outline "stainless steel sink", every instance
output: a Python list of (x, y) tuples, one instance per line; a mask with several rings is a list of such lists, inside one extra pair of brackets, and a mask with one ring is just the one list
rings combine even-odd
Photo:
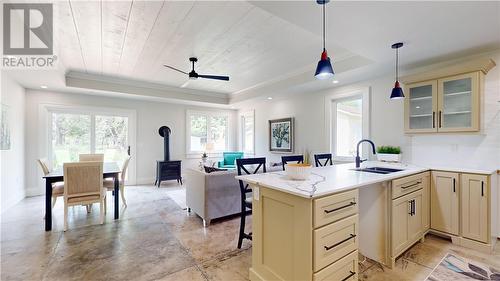
[(369, 167), (367, 168), (362, 168), (352, 169), (356, 171), (375, 173), (382, 174), (387, 174), (396, 172), (403, 171), (403, 169), (399, 169), (380, 167)]

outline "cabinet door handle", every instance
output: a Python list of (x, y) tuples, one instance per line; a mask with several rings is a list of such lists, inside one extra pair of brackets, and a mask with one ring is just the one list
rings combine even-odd
[(410, 211), (409, 209), (409, 215), (412, 216), (413, 214), (413, 209), (412, 200), (410, 200), (409, 202), (408, 200), (409, 206)]
[(345, 281), (349, 279), (356, 274), (356, 272), (350, 271), (349, 270), (350, 274), (348, 276), (341, 280), (341, 281)]
[(438, 115), (439, 124), (439, 128), (443, 127), (442, 126), (442, 111), (439, 111), (439, 117)]
[(417, 200), (413, 199), (413, 215), (416, 215), (416, 201)]
[(356, 235), (354, 234), (350, 234), (350, 237), (347, 238), (341, 241), (330, 246), (324, 246), (324, 249), (327, 251), (331, 250), (331, 249), (340, 245), (356, 237)]
[(419, 181), (415, 183), (410, 185), (405, 186), (401, 186), (402, 189), (406, 189), (417, 185), (421, 184), (421, 181)]
[(435, 128), (435, 111), (433, 111), (432, 114), (432, 128)]
[(453, 191), (455, 194), (456, 190), (456, 181), (454, 177), (453, 179)]
[(481, 181), (481, 196), (484, 197), (484, 181)]
[(357, 202), (350, 202), (350, 203), (344, 206), (336, 208), (329, 210), (324, 210), (325, 213), (328, 214), (342, 209), (350, 207), (357, 204), (355, 203)]

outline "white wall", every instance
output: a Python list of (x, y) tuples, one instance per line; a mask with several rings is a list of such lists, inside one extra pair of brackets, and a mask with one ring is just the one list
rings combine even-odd
[(446, 134), (416, 135), (411, 138), (412, 153), (411, 160), (417, 164), (456, 166), (468, 168), (489, 169), (493, 170), (500, 169), (500, 60), (500, 51), (490, 56), (498, 65), (488, 73), (485, 78), (485, 85), (484, 96), (482, 97), (483, 105), (481, 113), (482, 131), (480, 134)]
[[(172, 160), (176, 159), (183, 160), (183, 169), (198, 166), (199, 157), (186, 159), (186, 113), (187, 109), (202, 110), (214, 110), (221, 111), (221, 109), (198, 107), (177, 104), (134, 100), (111, 97), (104, 97), (67, 93), (60, 93), (45, 91), (27, 90), (26, 101), (27, 139), (26, 162), (27, 183), (28, 189), (27, 196), (42, 194), (44, 192), (40, 169), (36, 163), (36, 158), (47, 157), (47, 150), (45, 146), (41, 148), (37, 145), (39, 141), (47, 141), (37, 139), (40, 134), (39, 122), (41, 105), (47, 104), (71, 106), (105, 107), (129, 110), (135, 110), (137, 131), (136, 142), (136, 152), (131, 155), (136, 158), (136, 179), (138, 184), (149, 184), (154, 182), (156, 160), (163, 159), (163, 140), (158, 134), (158, 128), (163, 125), (169, 126), (172, 130), (170, 151)], [(234, 149), (236, 141), (235, 129), (230, 134), (230, 149)], [(236, 111), (229, 111), (232, 124), (236, 124)]]
[(256, 127), (255, 145), (256, 155), (268, 157), (270, 162), (279, 162), (282, 154), (270, 153), (268, 147), (268, 120), (278, 118), (295, 117), (295, 154), (301, 154), (307, 149), (311, 154), (330, 151), (329, 131), (330, 115), (325, 108), (330, 106), (331, 99), (349, 92), (358, 91), (362, 92), (368, 90), (371, 103), (370, 112), (370, 130), (365, 134), (378, 145), (392, 145), (401, 146), (404, 151), (409, 151), (409, 138), (403, 134), (404, 125), (403, 120), (403, 101), (390, 101), (389, 96), (394, 82), (392, 77), (383, 77), (347, 86), (324, 91), (297, 95), (287, 98), (282, 97), (259, 102), (247, 103), (242, 110), (255, 109)]
[(1, 77), (1, 86), (0, 103), (9, 107), (9, 121), (11, 137), (11, 146), (10, 150), (0, 150), (0, 182), (1, 212), (20, 201), (25, 197), (25, 171), (24, 167), (25, 147), (25, 89), (19, 85), (6, 74), (2, 70)]

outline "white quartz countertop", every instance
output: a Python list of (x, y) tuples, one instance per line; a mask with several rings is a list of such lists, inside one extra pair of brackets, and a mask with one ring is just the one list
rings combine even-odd
[(354, 163), (344, 164), (339, 164), (331, 166), (313, 168), (309, 179), (304, 181), (292, 180), (286, 176), (286, 172), (282, 171), (251, 175), (239, 176), (235, 178), (251, 183), (278, 190), (303, 197), (311, 198), (324, 196), (352, 189), (386, 181), (430, 170), (448, 171), (451, 172), (480, 174), (489, 175), (497, 172), (495, 170), (491, 170), (436, 166), (426, 167), (409, 164), (395, 164), (372, 161), (363, 162), (360, 168), (373, 167), (385, 167), (399, 169), (403, 169), (403, 171), (386, 174), (380, 174), (360, 171), (356, 171)]
[(403, 169), (403, 171), (396, 172), (388, 174), (381, 174), (352, 170), (356, 167), (353, 163), (313, 168), (309, 179), (304, 181), (292, 180), (286, 176), (285, 171), (258, 174), (241, 176), (235, 177), (246, 182), (278, 190), (303, 197), (310, 198), (319, 197), (373, 184), (382, 182), (430, 170), (428, 168), (411, 165), (399, 164), (385, 164), (377, 162), (366, 162), (360, 167), (388, 167), (392, 168)]

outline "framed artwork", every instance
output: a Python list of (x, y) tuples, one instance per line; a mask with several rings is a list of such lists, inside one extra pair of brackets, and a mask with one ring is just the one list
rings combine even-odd
[(294, 119), (290, 117), (281, 119), (269, 120), (269, 150), (273, 152), (293, 152), (294, 130)]
[(10, 150), (11, 146), (11, 137), (9, 123), (9, 108), (6, 104), (1, 104), (0, 109), (0, 150)]

